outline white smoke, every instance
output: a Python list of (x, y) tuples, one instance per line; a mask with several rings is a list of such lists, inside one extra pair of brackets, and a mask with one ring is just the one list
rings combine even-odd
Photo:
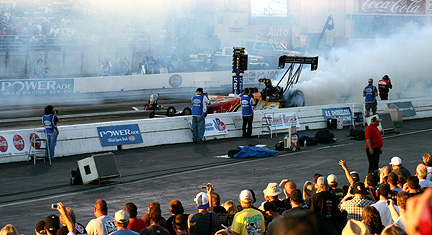
[(431, 95), (432, 81), (432, 68), (430, 62), (430, 57), (432, 50), (430, 39), (432, 38), (432, 26), (427, 26), (421, 27), (412, 24), (407, 26), (396, 34), (390, 35), (386, 38), (377, 38), (368, 42), (364, 42), (360, 43), (352, 42), (350, 46), (343, 48), (336, 48), (330, 51), (327, 56), (323, 56), (318, 53), (319, 59), (319, 66), (317, 71), (311, 72), (307, 71), (308, 66), (305, 67), (303, 74), (295, 88), (302, 90), (305, 95), (307, 105), (322, 104), (326, 104), (338, 102), (363, 102), (362, 92), (367, 83), (368, 78), (373, 78), (375, 87), (379, 81), (386, 73), (390, 77), (394, 88), (389, 92), (389, 99), (421, 97)]

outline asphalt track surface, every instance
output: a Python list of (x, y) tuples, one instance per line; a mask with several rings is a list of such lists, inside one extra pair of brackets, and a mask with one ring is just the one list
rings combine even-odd
[[(341, 130), (333, 130), (338, 140), (333, 144), (320, 144), (309, 147), (300, 152), (281, 151), (276, 157), (266, 158), (235, 159), (219, 158), (214, 156), (226, 155), (228, 150), (243, 145), (265, 144), (271, 149), (284, 136), (280, 134), (276, 137), (265, 136), (261, 138), (254, 137), (249, 139), (239, 138), (216, 140), (209, 141), (205, 144), (195, 144), (191, 143), (159, 146), (128, 150), (115, 151), (116, 160), (122, 177), (100, 185), (69, 185), (70, 171), (77, 168), (77, 160), (90, 156), (90, 154), (57, 158), (51, 167), (48, 162), (38, 161), (35, 167), (32, 162), (0, 164), (0, 183), (1, 187), (0, 198), (0, 225), (13, 224), (21, 234), (34, 234), (35, 223), (51, 214), (59, 214), (51, 209), (50, 205), (59, 201), (74, 209), (78, 222), (86, 225), (90, 219), (94, 218), (93, 211), (94, 202), (100, 198), (107, 200), (110, 215), (123, 208), (126, 203), (131, 202), (137, 204), (139, 217), (145, 213), (148, 204), (153, 201), (157, 201), (161, 204), (163, 216), (169, 218), (169, 202), (175, 198), (181, 201), (187, 213), (195, 213), (194, 197), (208, 181), (215, 185), (215, 191), (221, 195), (222, 201), (232, 200), (237, 203), (239, 192), (245, 188), (254, 189), (257, 198), (256, 207), (264, 200), (262, 191), (270, 181), (279, 183), (284, 178), (292, 180), (301, 188), (305, 181), (311, 180), (314, 173), (326, 175), (333, 173), (338, 176), (340, 185), (347, 184), (344, 174), (337, 162), (341, 159), (346, 160), (350, 170), (357, 170), (362, 178), (366, 176), (368, 165), (363, 141), (350, 140), (348, 128)], [(402, 158), (404, 165), (414, 174), (416, 165), (421, 163), (421, 156), (426, 152), (431, 152), (432, 134), (432, 118), (404, 121), (402, 128), (398, 128), (399, 134), (391, 134), (384, 136), (384, 145), (379, 166), (387, 165), (392, 157), (396, 155)], [(316, 130), (299, 133), (314, 136)]]

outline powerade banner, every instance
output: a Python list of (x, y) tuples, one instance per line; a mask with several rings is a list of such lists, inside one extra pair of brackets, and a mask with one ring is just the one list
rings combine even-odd
[(73, 94), (74, 84), (74, 79), (58, 79), (54, 80), (42, 79), (24, 79), (22, 80), (0, 80), (0, 97), (13, 96), (35, 96), (50, 95), (69, 94)]
[(297, 117), (295, 113), (277, 113), (273, 114), (265, 114), (266, 119), (270, 129), (272, 130), (287, 129), (291, 126), (301, 127)]
[[(24, 132), (19, 132), (12, 134), (5, 134), (0, 136), (0, 157), (10, 157), (24, 155), (28, 155), (30, 150), (31, 138), (44, 138), (41, 133), (33, 133), (30, 131), (26, 131)], [(40, 145), (46, 142), (36, 142), (37, 147), (46, 147)], [(33, 147), (30, 152), (32, 153), (35, 151)], [(45, 151), (43, 150), (36, 150), (39, 151)]]
[(325, 120), (336, 118), (339, 116), (340, 117), (343, 119), (343, 124), (351, 124), (352, 122), (352, 113), (350, 108), (348, 107), (343, 107), (341, 108), (334, 108), (322, 109), (322, 110)]
[(131, 125), (108, 126), (101, 127), (97, 127), (98, 133), (101, 143), (103, 147), (120, 145), (129, 144), (143, 143), (143, 141), (140, 130), (138, 124), (129, 124)]
[(408, 102), (403, 102), (387, 103), (388, 108), (399, 108), (403, 110), (403, 117), (411, 116), (415, 116), (416, 114), (416, 113), (413, 106), (411, 101), (406, 101)]
[[(207, 137), (211, 136), (224, 135), (228, 134), (227, 126), (226, 126), (224, 121), (220, 118), (205, 118), (205, 131), (204, 136)], [(189, 124), (192, 130), (192, 120), (189, 120)]]

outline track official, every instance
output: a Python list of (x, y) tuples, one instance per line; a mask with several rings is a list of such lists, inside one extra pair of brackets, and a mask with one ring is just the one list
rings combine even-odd
[(373, 172), (378, 169), (379, 163), (379, 158), (382, 152), (383, 141), (381, 133), (377, 127), (379, 124), (377, 117), (373, 117), (370, 124), (366, 127), (365, 134), (366, 148), (366, 152), (368, 159), (369, 163), (369, 167), (368, 172)]
[(243, 121), (242, 126), (242, 136), (246, 138), (248, 138), (252, 137), (252, 132), (253, 112), (253, 107), (255, 103), (254, 99), (251, 97), (249, 88), (245, 88), (244, 91), (243, 95), (240, 100), (242, 108), (242, 117)]
[(370, 110), (372, 110), (374, 116), (376, 113), (377, 107), (377, 103), (376, 96), (378, 96), (378, 92), (377, 88), (373, 85), (373, 80), (374, 79), (370, 78), (368, 80), (368, 85), (364, 88), (363, 93), (363, 97), (365, 97), (365, 101), (366, 117), (369, 117), (370, 113)]
[(50, 159), (54, 159), (55, 149), (59, 132), (57, 126), (57, 122), (58, 124), (59, 120), (57, 116), (58, 111), (54, 109), (53, 105), (49, 105), (44, 108), (44, 115), (42, 118), (42, 122), (45, 128), (44, 132), (46, 133), (47, 137), (47, 146), (48, 148), (46, 152), (46, 156), (52, 158)]
[(192, 97), (192, 122), (193, 138), (193, 142), (196, 143), (204, 143), (205, 123), (205, 118), (207, 115), (207, 107), (210, 103), (210, 102), (207, 95), (203, 93), (203, 88), (197, 88), (196, 93), (196, 95)]

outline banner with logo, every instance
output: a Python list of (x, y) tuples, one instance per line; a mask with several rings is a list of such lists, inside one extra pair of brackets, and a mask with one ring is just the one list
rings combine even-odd
[(415, 116), (416, 114), (416, 112), (413, 106), (411, 101), (407, 101), (405, 102), (401, 102), (387, 103), (388, 108), (399, 108), (403, 110), (403, 117), (411, 116)]
[(103, 147), (120, 145), (129, 144), (143, 143), (143, 141), (140, 130), (138, 124), (131, 124), (129, 125), (107, 126), (101, 127), (97, 127), (98, 133), (99, 138)]
[(59, 79), (53, 80), (45, 79), (27, 79), (23, 80), (0, 80), (0, 97), (13, 96), (37, 96), (50, 95), (69, 94), (73, 94), (74, 84), (74, 79)]
[[(31, 138), (36, 137), (36, 138), (40, 138), (42, 137), (40, 133), (32, 133), (31, 131), (28, 131), (24, 132), (18, 132), (14, 134), (5, 134), (0, 136), (0, 157), (16, 156), (23, 155), (28, 155), (30, 150)], [(41, 147), (41, 143), (37, 141), (38, 147)], [(32, 148), (32, 153), (34, 150), (34, 148)]]
[[(215, 136), (220, 135), (224, 135), (228, 134), (228, 131), (224, 121), (220, 118), (216, 118), (205, 118), (205, 130), (204, 137)], [(192, 130), (192, 120), (190, 120), (188, 121), (191, 128)]]
[(337, 118), (338, 116), (342, 118), (343, 120), (343, 124), (348, 124), (349, 126), (352, 122), (352, 112), (350, 108), (348, 107), (344, 107), (340, 108), (334, 108), (322, 109), (322, 110), (325, 120), (327, 120), (331, 118)]
[(403, 0), (396, 1), (392, 0), (358, 0), (358, 13), (375, 14), (384, 14), (389, 15), (387, 14), (400, 15), (424, 15), (429, 12), (431, 4), (430, 0), (413, 0), (409, 1)]
[(266, 119), (269, 126), (271, 130), (287, 129), (292, 126), (301, 127), (298, 119), (295, 113), (277, 113), (273, 114), (265, 114)]

